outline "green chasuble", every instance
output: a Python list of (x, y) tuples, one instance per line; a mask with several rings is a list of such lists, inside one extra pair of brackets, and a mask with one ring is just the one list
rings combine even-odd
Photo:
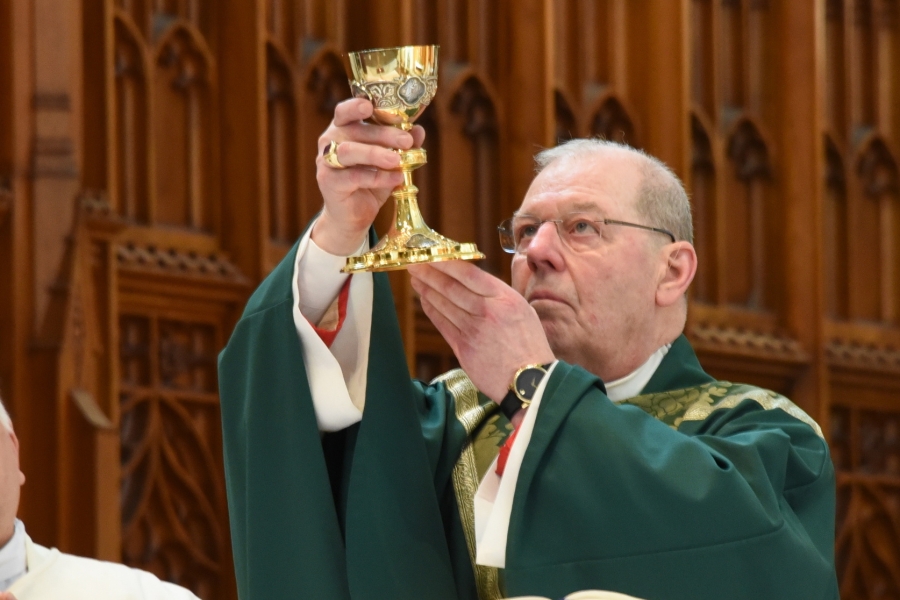
[(677, 339), (641, 395), (617, 406), (606, 397), (602, 382), (579, 367), (559, 362), (548, 382), (519, 475), (510, 521), (505, 570), (474, 566), (473, 498), (478, 482), (511, 429), (494, 404), (477, 393), (459, 370), (426, 385), (410, 379), (386, 275), (376, 273), (365, 410), (362, 422), (338, 433), (319, 434), (292, 312), (291, 280), (296, 246), (255, 292), (219, 361), (227, 485), (236, 575), (241, 600), (316, 598), (340, 600), (481, 599), (530, 594), (556, 598), (581, 589), (609, 589), (652, 600), (711, 599), (838, 598), (833, 561), (834, 524), (834, 474), (827, 447), (814, 423), (787, 400), (759, 388), (717, 382), (702, 371), (685, 337)]

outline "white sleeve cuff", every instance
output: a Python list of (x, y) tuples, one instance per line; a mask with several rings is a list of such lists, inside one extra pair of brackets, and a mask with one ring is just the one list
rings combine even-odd
[[(303, 238), (308, 239), (304, 252), (298, 252), (298, 258), (296, 270), (299, 297), (297, 301), (301, 312), (308, 320), (314, 323), (319, 323), (327, 310), (333, 303), (350, 274), (340, 272), (346, 262), (346, 257), (331, 254), (320, 248), (308, 234)], [(365, 251), (367, 245), (365, 241), (358, 251)], [(311, 225), (309, 232), (313, 231)]]
[(509, 524), (517, 481), (523, 459), (533, 431), (537, 415), (546, 386), (558, 361), (555, 361), (541, 380), (531, 404), (526, 412), (509, 453), (502, 478), (496, 474), (496, 458), (481, 482), (474, 499), (476, 545), (476, 564), (500, 568), (505, 568), (505, 555)]
[[(343, 429), (361, 420), (365, 397), (373, 301), (373, 281), (371, 273), (359, 273), (352, 278), (346, 319), (330, 348), (324, 343), (310, 323), (305, 312), (308, 305), (315, 303), (324, 304), (322, 314), (334, 300), (347, 275), (339, 273), (345, 259), (325, 252), (313, 243), (310, 237), (312, 225), (300, 241), (296, 257), (292, 281), (293, 319), (303, 350), (303, 358), (319, 430), (327, 432)], [(301, 280), (308, 291), (313, 293), (309, 298), (301, 296)], [(326, 292), (315, 293), (328, 287), (334, 290), (325, 301)], [(301, 297), (305, 306), (301, 313)], [(319, 282), (316, 273), (324, 280)]]

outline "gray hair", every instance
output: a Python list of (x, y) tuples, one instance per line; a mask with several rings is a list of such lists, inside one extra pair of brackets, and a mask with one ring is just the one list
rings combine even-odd
[(574, 159), (617, 152), (626, 153), (634, 157), (641, 174), (642, 179), (635, 201), (635, 208), (640, 215), (647, 219), (646, 225), (663, 228), (672, 232), (677, 240), (683, 240), (693, 243), (693, 230), (691, 205), (682, 183), (675, 173), (663, 162), (643, 151), (624, 144), (599, 138), (569, 140), (555, 147), (543, 150), (535, 156), (536, 172), (539, 173), (551, 163), (561, 159)]

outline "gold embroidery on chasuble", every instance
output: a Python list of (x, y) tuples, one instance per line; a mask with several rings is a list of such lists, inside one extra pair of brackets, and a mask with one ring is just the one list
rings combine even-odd
[(624, 401), (623, 404), (635, 405), (675, 429), (684, 421), (701, 421), (706, 419), (716, 410), (733, 408), (746, 400), (752, 400), (766, 410), (780, 409), (811, 427), (820, 437), (824, 437), (820, 427), (811, 417), (788, 399), (772, 391), (743, 384), (734, 384), (724, 381), (718, 381), (696, 387), (639, 396)]
[(489, 401), (482, 403), (476, 388), (461, 369), (456, 369), (436, 378), (431, 384), (443, 382), (454, 398), (457, 418), (464, 428), (469, 437), (453, 470), (452, 478), (462, 525), (470, 558), (474, 572), (479, 600), (497, 600), (503, 597), (499, 588), (498, 569), (475, 564), (476, 554), (474, 500), (479, 484), (509, 432), (511, 428), (507, 423), (505, 427), (496, 425), (500, 415), (495, 403)]

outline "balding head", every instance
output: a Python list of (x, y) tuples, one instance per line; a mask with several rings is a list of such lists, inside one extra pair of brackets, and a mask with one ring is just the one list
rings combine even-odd
[(617, 142), (595, 138), (589, 139), (575, 139), (538, 153), (535, 158), (537, 174), (557, 160), (570, 160), (574, 161), (598, 159), (615, 155), (625, 158), (634, 164), (641, 178), (634, 196), (634, 206), (638, 214), (646, 220), (646, 224), (671, 231), (677, 239), (693, 243), (693, 231), (691, 207), (688, 197), (680, 180), (670, 168), (658, 159), (638, 149)]

